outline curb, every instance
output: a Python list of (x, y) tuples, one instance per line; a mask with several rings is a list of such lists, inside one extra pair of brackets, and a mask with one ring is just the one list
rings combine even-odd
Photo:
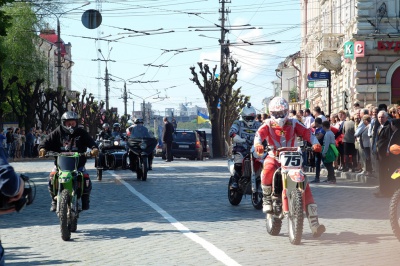
[[(362, 173), (345, 172), (337, 171), (336, 169), (335, 174), (337, 178), (338, 179), (342, 179), (349, 180), (369, 185), (374, 186), (378, 186), (379, 182), (378, 178), (374, 176), (366, 176)], [(315, 173), (315, 168), (309, 167), (304, 167), (305, 171), (309, 173)], [(321, 168), (320, 174), (321, 178), (323, 176), (327, 176), (327, 171), (325, 168)]]

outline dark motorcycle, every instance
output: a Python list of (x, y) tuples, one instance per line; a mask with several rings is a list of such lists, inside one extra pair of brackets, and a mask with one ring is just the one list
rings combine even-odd
[(157, 139), (150, 137), (146, 137), (144, 138), (129, 138), (128, 141), (129, 154), (128, 156), (130, 164), (129, 166), (131, 170), (136, 172), (138, 180), (147, 181), (147, 175), (149, 168), (149, 157), (152, 156), (154, 151), (157, 144)]
[[(228, 160), (228, 168), (231, 174), (228, 185), (228, 199), (231, 204), (236, 206), (241, 202), (243, 195), (251, 195), (251, 199), (253, 207), (257, 209), (262, 209), (263, 200), (263, 195), (261, 185), (261, 176), (260, 178), (263, 162), (263, 158), (255, 158), (253, 155), (253, 151), (244, 151), (244, 149), (240, 151), (236, 151), (235, 146), (234, 151), (234, 158)], [(232, 184), (234, 181), (234, 172), (235, 156), (242, 156), (244, 154), (242, 161), (242, 169), (240, 178), (238, 182), (238, 188), (232, 188)]]
[(103, 170), (111, 170), (122, 169), (124, 170), (128, 168), (128, 163), (127, 161), (128, 155), (125, 138), (118, 137), (114, 137), (107, 140), (99, 140), (97, 141), (99, 148), (99, 154), (95, 161), (95, 166), (97, 170), (97, 179), (102, 181), (102, 174)]

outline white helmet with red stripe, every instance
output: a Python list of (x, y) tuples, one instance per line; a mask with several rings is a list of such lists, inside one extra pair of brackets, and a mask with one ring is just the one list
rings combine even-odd
[(251, 103), (247, 103), (245, 107), (244, 106), (240, 113), (241, 119), (241, 120), (245, 122), (245, 123), (248, 127), (252, 127), (255, 119), (256, 117), (256, 112), (255, 108), (251, 106)]
[(269, 111), (271, 118), (278, 126), (283, 127), (288, 119), (289, 113), (289, 105), (287, 101), (284, 98), (280, 97), (275, 97), (270, 101), (269, 106)]

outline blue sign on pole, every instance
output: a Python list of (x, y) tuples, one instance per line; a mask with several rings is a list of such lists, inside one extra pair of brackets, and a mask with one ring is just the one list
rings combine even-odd
[(325, 79), (330, 80), (330, 72), (318, 72), (312, 71), (314, 72), (310, 72), (312, 73), (308, 75), (308, 80), (314, 80)]

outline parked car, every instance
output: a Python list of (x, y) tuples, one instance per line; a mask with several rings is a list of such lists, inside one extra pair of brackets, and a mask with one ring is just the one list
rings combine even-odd
[(209, 157), (209, 152), (207, 148), (207, 143), (206, 134), (204, 131), (194, 130), (190, 130), (178, 129), (174, 132), (173, 136), (172, 149), (172, 153), (173, 157), (178, 158), (187, 158), (191, 160), (202, 160), (206, 157)]

